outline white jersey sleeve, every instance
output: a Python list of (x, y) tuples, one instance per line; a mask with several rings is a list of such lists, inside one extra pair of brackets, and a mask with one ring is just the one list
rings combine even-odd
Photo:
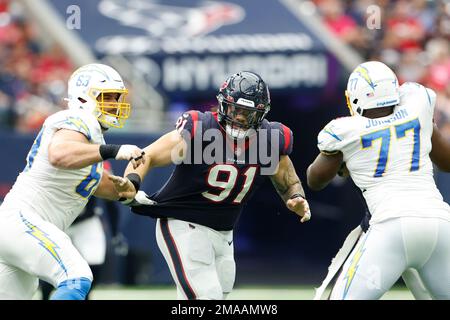
[(352, 124), (358, 119), (354, 117), (342, 117), (333, 120), (326, 125), (320, 132), (318, 135), (317, 142), (318, 147), (321, 153), (328, 155), (334, 154), (338, 152), (350, 151), (352, 144), (357, 137), (352, 129)]
[[(45, 122), (44, 126), (51, 128), (54, 132), (60, 129), (66, 129), (76, 131), (82, 133), (90, 142), (94, 137), (94, 139), (100, 135), (101, 135), (101, 129), (99, 124), (94, 117), (88, 117), (83, 113), (77, 110), (68, 110), (59, 112), (49, 117)], [(96, 142), (101, 144), (101, 140)]]
[(78, 110), (63, 110), (52, 115), (45, 121), (41, 130), (38, 134), (26, 158), (27, 164), (24, 170), (18, 177), (13, 187), (6, 197), (3, 205), (8, 207), (25, 208), (34, 212), (63, 230), (69, 226), (82, 210), (90, 197), (95, 191), (101, 179), (103, 168), (102, 161), (81, 169), (62, 169), (52, 166), (48, 157), (48, 147), (55, 132), (60, 129), (68, 129), (82, 133), (93, 144), (105, 144), (100, 125), (94, 116)]
[(412, 82), (407, 82), (401, 85), (399, 89), (400, 93), (401, 104), (404, 105), (413, 103), (415, 105), (419, 105), (423, 108), (426, 113), (427, 110), (429, 114), (433, 116), (436, 102), (436, 93), (432, 89), (424, 87), (424, 86), (418, 83)]

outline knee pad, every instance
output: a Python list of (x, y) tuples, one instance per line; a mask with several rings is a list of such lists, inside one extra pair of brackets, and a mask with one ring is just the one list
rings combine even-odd
[(215, 272), (217, 276), (216, 280), (213, 282), (209, 282), (208, 286), (204, 285), (203, 290), (198, 290), (199, 295), (198, 299), (221, 300), (226, 299), (228, 295), (232, 290), (234, 285), (236, 269), (234, 260), (228, 258), (223, 259), (217, 259), (214, 273)]
[(217, 263), (217, 269), (220, 283), (221, 283), (223, 293), (226, 295), (231, 292), (234, 286), (236, 270), (236, 268), (234, 260), (229, 259), (225, 259), (218, 262)]
[(81, 278), (69, 279), (60, 283), (57, 288), (56, 292), (52, 295), (51, 300), (85, 300), (88, 293), (91, 287), (92, 281), (87, 278)]

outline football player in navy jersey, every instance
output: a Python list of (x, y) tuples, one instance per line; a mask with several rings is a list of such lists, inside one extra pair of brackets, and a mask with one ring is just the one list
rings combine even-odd
[[(235, 281), (235, 265), (233, 247), (233, 230), (244, 205), (268, 176), (288, 209), (296, 213), (302, 222), (308, 221), (311, 215), (304, 191), (289, 156), (292, 151), (293, 137), (291, 130), (283, 124), (266, 120), (266, 116), (270, 109), (270, 97), (267, 85), (256, 73), (244, 71), (230, 76), (221, 87), (218, 94), (218, 112), (206, 112), (190, 111), (183, 114), (178, 121), (175, 129), (145, 148), (145, 165), (135, 169), (128, 165), (125, 175), (138, 190), (141, 181), (152, 168), (177, 163), (176, 167), (166, 184), (155, 194), (147, 198), (141, 190), (131, 204), (131, 199), (126, 200), (135, 213), (157, 218), (156, 234), (158, 245), (167, 262), (176, 285), (179, 299), (225, 299), (232, 289)], [(146, 202), (151, 205), (137, 205)]]

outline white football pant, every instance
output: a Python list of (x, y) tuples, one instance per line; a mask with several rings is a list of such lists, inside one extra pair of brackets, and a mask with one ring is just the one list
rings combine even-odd
[(362, 236), (346, 261), (333, 289), (331, 295), (331, 299), (359, 299), (363, 300), (378, 299), (394, 285), (404, 271), (410, 268), (416, 269), (426, 288), (434, 299), (450, 299), (450, 222), (443, 219), (435, 218), (402, 217), (387, 220), (370, 226), (368, 232)]
[(156, 236), (158, 245), (165, 258), (177, 287), (177, 299), (209, 299), (220, 300), (225, 299), (232, 289), (234, 285), (236, 271), (234, 258), (233, 237), (233, 231), (219, 231), (197, 224), (174, 219), (157, 219), (156, 230)]
[(11, 209), (0, 209), (0, 299), (31, 299), (38, 287), (38, 278), (42, 279), (56, 287), (63, 281), (84, 277), (92, 280), (92, 273), (87, 263), (73, 245), (69, 237), (54, 225), (44, 220), (38, 215), (27, 210)]

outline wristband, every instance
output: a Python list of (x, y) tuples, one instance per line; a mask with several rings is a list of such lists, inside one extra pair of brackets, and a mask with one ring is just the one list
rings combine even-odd
[(99, 152), (103, 160), (109, 159), (111, 158), (115, 158), (117, 155), (121, 146), (122, 145), (108, 144), (101, 144), (99, 148)]
[(135, 173), (131, 173), (127, 175), (126, 178), (128, 178), (133, 185), (134, 185), (136, 192), (139, 191), (141, 182), (141, 179), (139, 175)]

